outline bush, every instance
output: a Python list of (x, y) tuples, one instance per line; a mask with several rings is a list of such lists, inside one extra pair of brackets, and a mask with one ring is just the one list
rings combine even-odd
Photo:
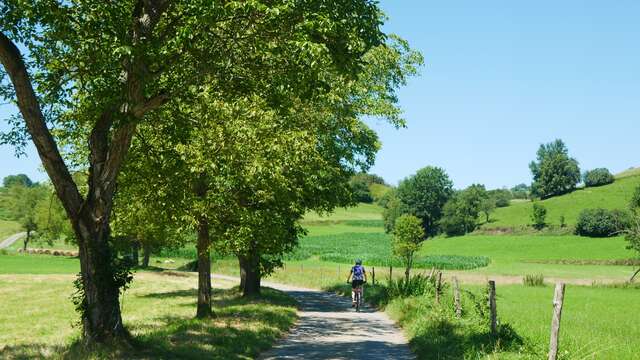
[(598, 168), (586, 172), (583, 177), (584, 182), (586, 187), (591, 187), (600, 186), (613, 183), (615, 179), (608, 169), (604, 168)]
[(387, 295), (389, 299), (400, 298), (404, 298), (414, 296), (430, 295), (435, 294), (436, 283), (435, 276), (430, 278), (419, 274), (414, 276), (410, 277), (408, 281), (404, 278), (400, 278), (396, 280), (392, 280), (387, 287)]
[(514, 198), (511, 191), (510, 191), (506, 189), (496, 189), (498, 190), (494, 190), (488, 191), (488, 193), (489, 197), (495, 201), (495, 206), (499, 208), (501, 207), (505, 207), (509, 206), (512, 198)]
[(630, 216), (627, 212), (619, 210), (595, 209), (585, 209), (580, 214), (578, 218), (575, 231), (577, 235), (592, 237), (609, 237), (617, 234), (629, 227), (631, 221)]
[(534, 203), (533, 205), (531, 217), (533, 227), (539, 230), (543, 229), (546, 225), (546, 218), (547, 212), (546, 208), (542, 205), (538, 203)]
[(523, 280), (523, 284), (526, 286), (536, 287), (540, 287), (544, 286), (544, 275), (540, 274), (536, 274), (534, 275), (525, 275), (524, 279)]

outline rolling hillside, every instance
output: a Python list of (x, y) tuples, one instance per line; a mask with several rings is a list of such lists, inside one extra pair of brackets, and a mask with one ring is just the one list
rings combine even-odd
[[(630, 199), (636, 187), (640, 185), (640, 172), (637, 168), (619, 175), (614, 183), (607, 186), (579, 189), (569, 194), (548, 199), (540, 202), (548, 209), (547, 222), (553, 225), (560, 225), (560, 216), (564, 216), (567, 224), (575, 224), (577, 217), (582, 210), (588, 208), (626, 209)], [(530, 224), (530, 217), (532, 206), (532, 202), (518, 202), (508, 207), (496, 209), (491, 218), (491, 223), (481, 226), (486, 229), (525, 226)]]

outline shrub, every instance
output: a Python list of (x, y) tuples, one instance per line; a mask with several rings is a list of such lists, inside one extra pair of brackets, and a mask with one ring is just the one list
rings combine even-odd
[(613, 236), (628, 228), (631, 220), (630, 216), (627, 212), (619, 210), (595, 209), (585, 209), (580, 214), (577, 221), (575, 231), (577, 235), (592, 237), (606, 237)]
[(429, 277), (418, 274), (407, 279), (405, 278), (400, 278), (396, 280), (391, 280), (387, 288), (387, 294), (389, 299), (400, 298), (404, 298), (414, 296), (420, 296), (434, 294), (436, 285), (435, 277)]
[(495, 201), (495, 206), (499, 208), (501, 207), (505, 207), (509, 206), (512, 198), (514, 198), (511, 191), (510, 191), (506, 189), (497, 189), (495, 190), (488, 191), (488, 193), (489, 197)]
[(584, 182), (586, 187), (591, 187), (600, 186), (613, 183), (615, 179), (608, 169), (604, 168), (598, 168), (586, 172), (583, 177)]
[(534, 203), (532, 208), (532, 212), (531, 217), (533, 227), (539, 230), (543, 229), (546, 225), (546, 218), (547, 212), (546, 208), (542, 205), (538, 203)]
[(540, 287), (544, 286), (544, 275), (540, 274), (531, 275), (529, 274), (524, 276), (523, 283), (526, 286), (536, 287)]

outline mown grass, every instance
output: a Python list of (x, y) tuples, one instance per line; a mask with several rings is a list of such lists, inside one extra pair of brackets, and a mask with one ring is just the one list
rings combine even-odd
[(49, 358), (123, 358), (241, 359), (252, 358), (269, 347), (288, 330), (295, 320), (295, 305), (292, 299), (275, 290), (265, 289), (260, 299), (242, 299), (232, 283), (214, 280), (214, 307), (217, 317), (210, 320), (194, 320), (195, 309), (197, 277), (187, 274), (180, 276), (145, 272), (136, 274), (133, 286), (120, 299), (125, 324), (133, 336), (133, 346), (121, 348), (104, 348), (88, 353), (77, 344), (79, 330), (71, 325), (78, 319), (69, 298), (72, 288), (73, 275), (0, 275), (0, 340), (0, 358), (12, 359)]
[(319, 214), (315, 212), (310, 212), (306, 214), (302, 224), (309, 223), (315, 223), (323, 221), (330, 222), (334, 222), (348, 220), (380, 220), (381, 218), (383, 209), (379, 206), (375, 204), (367, 204), (361, 203), (356, 206), (347, 208), (337, 208), (332, 214)]
[[(574, 225), (580, 212), (584, 209), (591, 208), (622, 209), (626, 209), (636, 187), (640, 185), (640, 177), (629, 173), (629, 176), (619, 178), (612, 184), (598, 187), (579, 189), (569, 194), (548, 199), (540, 202), (547, 208), (547, 223), (559, 226), (561, 216), (565, 217), (566, 224)], [(532, 202), (518, 202), (504, 208), (498, 208), (491, 216), (491, 222), (483, 225), (482, 228), (504, 228), (528, 226), (531, 222), (530, 218), (532, 207)]]

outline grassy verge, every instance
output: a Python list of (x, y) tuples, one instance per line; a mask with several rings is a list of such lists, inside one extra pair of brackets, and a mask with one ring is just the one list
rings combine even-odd
[(72, 291), (72, 275), (0, 275), (0, 340), (0, 358), (124, 358), (243, 359), (255, 357), (258, 353), (268, 348), (289, 329), (295, 320), (295, 305), (290, 298), (274, 290), (266, 289), (260, 299), (247, 300), (240, 297), (236, 289), (230, 283), (215, 281), (214, 308), (218, 317), (210, 320), (194, 320), (197, 277), (187, 274), (180, 276), (170, 276), (159, 273), (142, 272), (137, 274), (132, 287), (122, 298), (122, 308), (125, 324), (135, 338), (132, 347), (99, 349), (88, 354), (75, 344), (79, 330), (71, 325), (78, 319), (68, 298)]
[[(268, 347), (289, 328), (295, 319), (295, 311), (293, 302), (281, 293), (267, 289), (262, 298), (250, 301), (240, 298), (235, 289), (222, 289), (232, 285), (227, 282), (215, 280), (214, 305), (218, 316), (215, 320), (202, 322), (194, 320), (197, 279), (194, 274), (185, 273), (180, 277), (144, 271), (136, 274), (133, 286), (122, 298), (122, 307), (124, 319), (135, 338), (134, 347), (122, 349), (129, 356), (145, 358), (194, 358), (209, 357), (222, 359), (251, 357)], [(72, 345), (78, 336), (78, 330), (71, 326), (78, 319), (69, 298), (72, 288), (73, 275), (79, 271), (79, 261), (74, 258), (39, 255), (0, 255), (0, 296), (0, 354), (2, 358), (78, 357), (117, 358), (113, 353), (114, 348), (100, 349), (90, 354), (85, 353), (77, 346)], [(181, 266), (186, 260), (172, 260), (155, 258), (151, 264), (175, 268)], [(223, 272), (233, 274), (238, 265), (230, 261), (213, 265)]]

